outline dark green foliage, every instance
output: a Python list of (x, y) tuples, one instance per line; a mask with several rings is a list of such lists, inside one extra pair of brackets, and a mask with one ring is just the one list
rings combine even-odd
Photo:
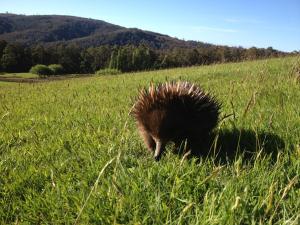
[(70, 45), (66, 47), (62, 46), (61, 45), (58, 54), (59, 59), (58, 61), (68, 73), (80, 73), (81, 57), (81, 49), (76, 45)]
[(110, 58), (109, 68), (118, 68), (118, 60), (117, 62), (118, 50), (116, 49), (112, 49), (111, 55)]
[(52, 75), (52, 70), (48, 67), (45, 65), (39, 64), (34, 66), (30, 69), (30, 73), (36, 74), (42, 77), (43, 77), (47, 76)]
[(153, 69), (155, 68), (156, 60), (158, 60), (157, 55), (155, 51), (144, 45), (140, 45), (136, 47), (135, 46), (127, 45), (128, 46), (118, 47), (114, 47), (111, 54), (110, 59), (109, 68), (113, 68), (123, 71), (121, 72), (135, 71), (139, 71)]
[(40, 64), (44, 64), (46, 65), (50, 63), (49, 61), (51, 57), (49, 56), (51, 56), (50, 52), (41, 45), (40, 45), (33, 47), (31, 50), (32, 59), (32, 63), (33, 65)]
[(1, 40), (0, 43), (0, 73), (3, 69), (4, 71), (4, 68), (2, 68), (2, 58), (3, 52), (7, 44), (7, 42), (3, 40)]
[(58, 64), (52, 64), (47, 67), (52, 71), (53, 76), (54, 75), (59, 75), (64, 73), (64, 70), (62, 65)]
[[(18, 44), (7, 44), (2, 51), (1, 60), (1, 67), (3, 71), (10, 72), (21, 72), (26, 71), (30, 68), (31, 62), (30, 63), (31, 54), (30, 49), (24, 47)], [(3, 43), (2, 46), (4, 46)]]
[(1, 59), (4, 50), (7, 44), (7, 42), (3, 40), (0, 40), (0, 57)]
[(111, 47), (106, 45), (107, 46), (101, 46), (94, 48), (89, 48), (85, 50), (83, 50), (81, 55), (82, 59), (81, 64), (81, 69), (82, 71), (91, 72), (97, 71), (97, 70), (109, 67), (110, 59), (112, 51)]
[(112, 68), (120, 70), (123, 72), (127, 72), (131, 70), (129, 69), (133, 67), (132, 62), (132, 53), (133, 53), (131, 48), (129, 47), (131, 46), (124, 46), (126, 47), (119, 48), (118, 52), (115, 59), (116, 61), (116, 67), (112, 67)]
[(132, 58), (132, 64), (133, 68), (137, 71), (148, 70), (152, 68), (153, 68), (155, 61), (156, 57), (157, 57), (155, 52), (146, 46), (144, 45), (142, 45), (137, 48), (133, 49)]
[[(4, 40), (0, 44), (0, 70), (7, 72), (21, 72), (28, 71), (31, 66), (38, 64), (50, 65), (51, 64), (58, 64), (62, 65), (64, 69), (64, 73), (93, 73), (96, 71), (107, 68), (111, 68), (119, 70), (123, 72), (151, 70), (163, 68), (182, 67), (198, 65), (206, 65), (214, 63), (231, 62), (235, 62), (245, 60), (261, 59), (269, 57), (285, 56), (287, 53), (280, 52), (271, 48), (265, 49), (250, 48), (250, 49), (237, 48), (222, 46), (213, 46), (204, 48), (200, 47), (196, 47), (192, 49), (188, 48), (176, 48), (169, 50), (155, 50), (146, 45), (142, 44), (137, 46), (132, 45), (118, 46), (112, 46), (106, 45), (93, 48), (83, 49), (76, 44), (66, 45), (59, 45), (47, 47), (40, 45), (29, 48), (18, 44), (7, 44)], [(290, 55), (297, 54), (297, 52), (288, 54)]]

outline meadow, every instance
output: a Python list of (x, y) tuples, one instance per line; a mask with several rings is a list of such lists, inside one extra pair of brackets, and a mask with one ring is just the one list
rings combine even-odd
[[(38, 83), (14, 83), (0, 82), (0, 224), (300, 224), (300, 85), (297, 79), (297, 71), (300, 67), (300, 59), (296, 57), (280, 58), (257, 61), (124, 74), (112, 76), (99, 76)], [(181, 79), (194, 82), (216, 97), (222, 105), (221, 121), (215, 131), (211, 154), (198, 159), (185, 159), (171, 152), (171, 144), (159, 162), (155, 162), (152, 155), (147, 150), (137, 132), (134, 122), (129, 113), (140, 88), (155, 83)]]
[(30, 73), (2, 73), (4, 74), (0, 74), (0, 79), (1, 77), (14, 78), (38, 78), (38, 75)]

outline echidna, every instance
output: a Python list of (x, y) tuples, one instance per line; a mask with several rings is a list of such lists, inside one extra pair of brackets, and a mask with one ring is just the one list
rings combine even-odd
[(218, 120), (220, 106), (214, 98), (203, 92), (201, 88), (192, 83), (180, 81), (176, 82), (172, 82), (168, 82), (154, 86), (153, 84), (147, 89), (145, 88), (141, 90), (136, 102), (133, 107), (131, 113), (135, 119), (140, 133), (149, 150), (153, 151), (155, 160), (159, 160), (162, 153), (165, 149), (166, 144), (170, 141), (175, 143), (176, 149), (186, 140), (187, 145), (193, 155), (199, 155), (199, 144), (207, 141), (209, 134), (217, 124)]

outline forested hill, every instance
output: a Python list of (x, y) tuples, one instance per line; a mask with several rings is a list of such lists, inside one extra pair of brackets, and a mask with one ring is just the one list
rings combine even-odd
[(134, 45), (144, 44), (155, 49), (165, 49), (177, 47), (184, 48), (192, 48), (201, 45), (207, 45), (200, 42), (187, 41), (181, 40), (157, 33), (133, 28), (127, 28), (112, 24), (99, 20), (71, 16), (49, 15), (36, 15), (30, 16), (11, 14), (5, 13), (7, 14), (0, 14), (0, 40), (4, 40), (8, 42), (16, 42), (28, 45), (30, 46), (40, 44), (46, 45), (48, 46), (53, 44), (66, 43), (64, 44), (74, 43), (81, 47), (94, 47), (102, 45), (116, 45), (121, 46), (129, 44)]
[(10, 14), (0, 14), (0, 72), (22, 72), (27, 71), (33, 66), (39, 64), (49, 65), (52, 64), (58, 64), (63, 67), (65, 73), (90, 73), (107, 68), (114, 69), (124, 72), (148, 70), (199, 65), (205, 65), (214, 63), (233, 62), (284, 56), (289, 54), (276, 50), (271, 47), (267, 48), (259, 48), (253, 47), (248, 49), (240, 47), (231, 47), (208, 44), (201, 42), (180, 40), (165, 35), (133, 28), (127, 28), (115, 25), (99, 20), (90, 19), (70, 16), (43, 15), (37, 16), (29, 16)]

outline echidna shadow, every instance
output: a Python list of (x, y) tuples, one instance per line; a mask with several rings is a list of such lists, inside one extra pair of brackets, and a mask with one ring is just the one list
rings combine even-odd
[(149, 150), (153, 152), (155, 160), (159, 160), (162, 154), (165, 150), (166, 145), (170, 142), (175, 143), (175, 149), (181, 149), (180, 147), (185, 142), (186, 148), (192, 155), (196, 156), (201, 155), (203, 148), (208, 142), (210, 133), (217, 126), (219, 115), (220, 105), (214, 97), (204, 92), (201, 88), (194, 84), (182, 81), (176, 82), (173, 81), (151, 86), (147, 89), (145, 88), (141, 90), (137, 100), (132, 109), (131, 113), (136, 121), (139, 132)]
[(234, 161), (237, 157), (241, 156), (247, 160), (251, 160), (260, 150), (260, 153), (266, 155), (271, 156), (271, 160), (275, 160), (279, 152), (285, 148), (285, 143), (281, 137), (274, 133), (264, 131), (260, 131), (256, 132), (252, 130), (244, 129), (240, 129), (234, 128), (232, 129), (221, 129), (217, 132), (211, 134), (208, 145), (210, 149), (208, 155), (213, 155), (215, 159), (220, 161), (224, 163), (229, 161), (230, 162)]

